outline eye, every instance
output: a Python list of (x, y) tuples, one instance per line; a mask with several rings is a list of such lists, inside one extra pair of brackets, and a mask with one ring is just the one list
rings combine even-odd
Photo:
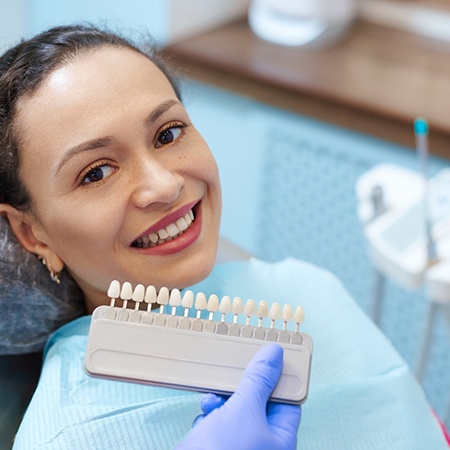
[(101, 163), (96, 165), (89, 167), (86, 172), (81, 175), (80, 180), (80, 184), (84, 185), (89, 184), (101, 182), (103, 180), (113, 174), (116, 169), (108, 163)]
[(175, 124), (171, 124), (163, 129), (158, 133), (156, 145), (157, 148), (167, 145), (173, 142), (179, 138), (185, 125), (180, 123)]

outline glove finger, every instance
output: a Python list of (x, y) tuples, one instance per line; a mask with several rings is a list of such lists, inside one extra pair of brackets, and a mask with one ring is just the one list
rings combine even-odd
[(206, 416), (205, 414), (200, 414), (193, 420), (191, 428), (193, 428), (199, 424), (199, 423), (203, 421)]
[(241, 400), (247, 403), (251, 400), (256, 401), (260, 404), (265, 406), (278, 381), (281, 374), (283, 359), (283, 348), (277, 344), (271, 343), (261, 348), (253, 357), (245, 370), (239, 385), (235, 393), (230, 399), (234, 402)]
[(271, 429), (277, 428), (279, 430), (284, 430), (288, 433), (296, 434), (300, 424), (302, 411), (301, 406), (269, 402), (267, 409), (267, 418), (268, 424)]
[(227, 399), (226, 397), (218, 395), (211, 393), (207, 393), (209, 394), (204, 394), (201, 398), (200, 403), (200, 407), (205, 416), (215, 409), (223, 405)]

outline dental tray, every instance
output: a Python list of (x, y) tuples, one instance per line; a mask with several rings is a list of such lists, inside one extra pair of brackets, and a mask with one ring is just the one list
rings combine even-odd
[[(257, 305), (249, 299), (244, 306), (240, 298), (223, 297), (220, 302), (215, 293), (206, 300), (205, 294), (186, 291), (183, 295), (176, 289), (170, 291), (164, 287), (157, 293), (155, 288), (139, 285), (133, 290), (130, 283), (120, 284), (115, 280), (108, 291), (112, 304), (97, 307), (92, 316), (85, 359), (85, 369), (92, 376), (149, 384), (162, 387), (230, 395), (236, 390), (245, 368), (255, 353), (269, 342), (276, 342), (284, 348), (283, 370), (279, 381), (271, 397), (272, 401), (293, 404), (301, 404), (307, 399), (313, 343), (311, 337), (298, 330), (304, 314), (301, 306), (293, 313), (289, 304), (281, 309), (279, 303), (273, 303), (270, 309), (264, 300)], [(122, 298), (122, 307), (115, 306), (116, 298)], [(289, 322), (295, 323), (295, 330), (287, 330)], [(282, 329), (275, 328), (275, 323), (282, 320)], [(132, 300), (135, 308), (128, 308), (127, 303)], [(147, 305), (147, 310), (139, 309), (144, 301)]]

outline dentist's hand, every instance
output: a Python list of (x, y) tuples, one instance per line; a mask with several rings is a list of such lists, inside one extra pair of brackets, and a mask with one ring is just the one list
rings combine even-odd
[(276, 344), (268, 344), (255, 355), (247, 367), (238, 388), (234, 394), (227, 399), (213, 394), (208, 394), (202, 398), (201, 407), (204, 414), (195, 421), (193, 428), (184, 440), (177, 446), (175, 450), (296, 450), (297, 434), (301, 416), (301, 408), (298, 406), (267, 402), (281, 375), (283, 359), (283, 348)]

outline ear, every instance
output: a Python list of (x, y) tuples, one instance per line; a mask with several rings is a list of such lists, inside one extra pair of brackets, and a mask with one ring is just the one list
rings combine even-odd
[(37, 237), (36, 231), (41, 228), (37, 221), (31, 213), (18, 210), (10, 205), (2, 203), (0, 203), (0, 215), (7, 219), (12, 230), (17, 239), (20, 243), (27, 251), (43, 258), (49, 264), (50, 264), (54, 271), (59, 272), (64, 268), (64, 263), (60, 257), (43, 241)]

